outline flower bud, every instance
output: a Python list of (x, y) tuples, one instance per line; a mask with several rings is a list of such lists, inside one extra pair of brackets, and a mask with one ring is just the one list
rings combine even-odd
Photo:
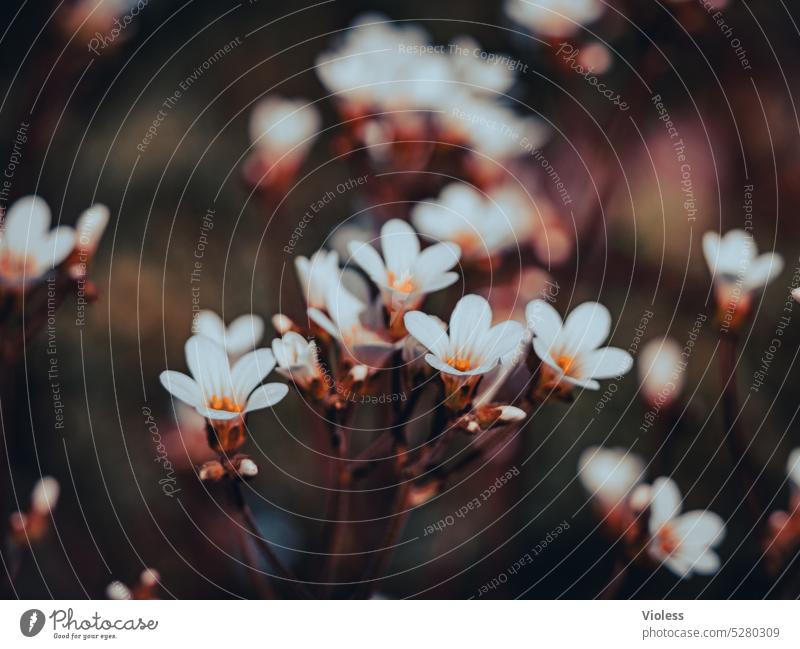
[(685, 364), (682, 359), (681, 347), (673, 339), (665, 338), (651, 341), (646, 344), (641, 351), (638, 363), (638, 368), (643, 398), (650, 407), (667, 407), (672, 404), (682, 391), (685, 383)]
[(296, 326), (292, 319), (282, 313), (278, 313), (273, 316), (271, 320), (273, 327), (281, 336), (290, 331), (296, 330)]
[(207, 462), (202, 465), (199, 471), (199, 476), (202, 481), (217, 481), (221, 479), (225, 476), (225, 469), (219, 461), (213, 460)]
[(128, 600), (132, 599), (132, 594), (129, 588), (123, 583), (119, 581), (113, 581), (106, 587), (106, 596), (112, 600)]
[(160, 573), (155, 569), (151, 568), (147, 568), (142, 571), (140, 578), (141, 585), (147, 588), (154, 588), (158, 584), (161, 579)]
[(46, 516), (50, 514), (55, 507), (58, 501), (60, 492), (59, 484), (55, 478), (48, 476), (42, 478), (35, 486), (31, 495), (31, 511), (40, 516)]

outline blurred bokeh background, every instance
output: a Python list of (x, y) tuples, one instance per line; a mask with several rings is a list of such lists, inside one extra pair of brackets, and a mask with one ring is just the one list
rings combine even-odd
[[(772, 509), (787, 508), (786, 457), (800, 442), (797, 425), (800, 325), (793, 316), (759, 391), (749, 389), (780, 323), (798, 264), (798, 210), (797, 7), (783, 3), (731, 1), (718, 11), (748, 54), (746, 70), (712, 12), (702, 2), (610, 1), (603, 17), (568, 39), (577, 48), (604, 41), (610, 66), (603, 80), (629, 101), (630, 111), (619, 111), (554, 54), (558, 46), (539, 43), (506, 16), (501, 2), (290, 2), (150, 1), (112, 43), (94, 53), (87, 48), (102, 25), (76, 27), (77, 2), (2, 2), (1, 163), (19, 153), (4, 206), (29, 193), (44, 197), (63, 224), (94, 202), (107, 204), (112, 216), (91, 272), (100, 294), (81, 322), (80, 305), (70, 298), (57, 314), (54, 355), (41, 334), (14, 368), (3, 398), (3, 516), (23, 507), (38, 477), (53, 474), (63, 487), (52, 533), (25, 558), (17, 588), (21, 597), (102, 597), (112, 579), (134, 584), (145, 565), (160, 571), (164, 598), (255, 597), (218, 494), (198, 481), (192, 468), (205, 459), (203, 431), (184, 422), (178, 435), (175, 406), (157, 380), (164, 367), (185, 370), (183, 344), (191, 330), (194, 303), (232, 317), (252, 311), (268, 320), (277, 311), (302, 319), (305, 306), (285, 244), (310, 203), (362, 172), (363, 161), (340, 145), (337, 110), (314, 71), (317, 59), (364, 10), (419, 25), (440, 45), (469, 34), (483, 48), (527, 65), (509, 92), (517, 111), (541, 119), (551, 133), (543, 151), (574, 200), (565, 207), (530, 156), (517, 164), (522, 184), (541, 189), (565, 251), (536, 257), (539, 277), (511, 291), (533, 297), (547, 280), (558, 287), (555, 304), (562, 313), (586, 299), (602, 301), (614, 316), (613, 344), (627, 349), (668, 334), (683, 346), (699, 314), (708, 314), (689, 364), (679, 409), (661, 415), (647, 432), (640, 430), (646, 410), (635, 371), (614, 383), (614, 395), (598, 407), (606, 387), (540, 409), (490, 465), (413, 514), (380, 592), (384, 597), (471, 597), (503, 573), (502, 583), (481, 597), (584, 598), (597, 596), (612, 570), (613, 555), (577, 477), (578, 454), (592, 444), (630, 447), (648, 460), (648, 476), (671, 475), (681, 488), (687, 509), (712, 508), (728, 522), (719, 574), (682, 581), (666, 570), (634, 572), (622, 594), (635, 597), (755, 597), (800, 595), (800, 564), (786, 572), (778, 585), (762, 568), (763, 522), (751, 518), (731, 480), (731, 458), (724, 442), (709, 275), (700, 247), (702, 233), (746, 226), (746, 187), (752, 184), (752, 231), (760, 249), (780, 251), (788, 262), (781, 276), (757, 296), (753, 317), (743, 333), (738, 372), (743, 402), (741, 425), (753, 439), (752, 454)], [(259, 460), (260, 474), (245, 490), (263, 530), (301, 577), (317, 564), (325, 479), (318, 417), (294, 394), (274, 408), (251, 416), (248, 452)], [(323, 127), (293, 184), (276, 199), (251, 188), (241, 173), (251, 147), (248, 121), (255, 102), (269, 93), (316, 102)], [(338, 194), (307, 227), (295, 254), (313, 254), (336, 226), (372, 211), (384, 188)], [(510, 468), (520, 472), (481, 507), (434, 535), (424, 530), (462, 507)], [(660, 94), (687, 150), (693, 205), (687, 205), (686, 178), (652, 96)], [(430, 311), (445, 315), (464, 289), (460, 283), (429, 301)], [(56, 357), (64, 426), (57, 425), (50, 362)], [(514, 575), (506, 571), (550, 535), (552, 542)], [(435, 177), (407, 201), (434, 196), (445, 180)], [(165, 109), (164, 102), (183, 86), (179, 100)], [(378, 507), (389, 495), (378, 489), (372, 497)], [(174, 471), (165, 470), (159, 438)], [(393, 213), (408, 214), (411, 205), (397, 204)], [(201, 258), (200, 282), (190, 273)]]

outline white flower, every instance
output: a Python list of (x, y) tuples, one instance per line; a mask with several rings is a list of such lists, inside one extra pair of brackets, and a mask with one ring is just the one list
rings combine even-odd
[(612, 347), (598, 348), (610, 336), (611, 318), (607, 309), (599, 303), (587, 302), (576, 307), (564, 323), (554, 308), (544, 300), (534, 300), (526, 306), (526, 319), (534, 335), (533, 348), (542, 363), (546, 374), (551, 374), (555, 386), (566, 384), (592, 389), (599, 389), (598, 379), (610, 378), (625, 374), (631, 369), (633, 362), (631, 355), (624, 350)]
[(456, 243), (460, 247), (464, 259), (475, 260), (490, 257), (515, 244), (528, 235), (535, 216), (526, 208), (523, 197), (510, 188), (495, 190), (485, 197), (477, 190), (466, 184), (452, 183), (444, 188), (437, 199), (420, 203), (412, 209), (412, 222), (421, 233), (434, 239)]
[(509, 58), (496, 55), (487, 55), (473, 38), (466, 36), (460, 36), (452, 41), (449, 49), (457, 53), (450, 57), (455, 79), (468, 86), (466, 90), (476, 94), (505, 93), (512, 85), (514, 81), (514, 73), (509, 64)]
[(291, 163), (298, 164), (305, 158), (319, 131), (321, 120), (318, 109), (313, 105), (301, 100), (292, 100), (274, 96), (265, 98), (256, 104), (250, 119), (250, 137), (257, 152), (267, 160), (279, 164)]
[(366, 304), (337, 281), (326, 290), (325, 307), (327, 314), (320, 309), (312, 307), (308, 308), (308, 315), (315, 323), (339, 342), (348, 358), (358, 364), (378, 367), (394, 349), (394, 345), (378, 332), (378, 326)]
[(680, 578), (687, 578), (693, 573), (705, 575), (712, 574), (718, 570), (720, 565), (719, 557), (713, 549), (722, 542), (725, 534), (725, 524), (717, 514), (708, 511), (700, 510), (680, 514), (682, 501), (680, 493), (674, 482), (668, 478), (657, 478), (651, 488), (649, 527), (651, 539), (647, 549), (652, 557), (665, 565)]
[(742, 230), (730, 230), (722, 239), (716, 232), (707, 232), (703, 238), (703, 249), (706, 261), (716, 282), (727, 285), (738, 285), (744, 293), (765, 286), (783, 271), (784, 264), (783, 259), (778, 253), (767, 253), (757, 256), (756, 246), (752, 236)]
[(51, 213), (45, 201), (35, 196), (29, 196), (20, 199), (11, 206), (5, 216), (0, 237), (0, 276), (9, 281), (29, 281), (37, 279), (66, 259), (75, 247), (76, 237), (74, 229), (68, 226), (60, 226), (50, 231)]
[(381, 230), (380, 240), (383, 257), (369, 244), (362, 242), (351, 242), (349, 249), (354, 260), (382, 291), (386, 305), (394, 311), (415, 308), (428, 293), (448, 287), (458, 280), (458, 274), (449, 270), (459, 262), (460, 248), (452, 243), (437, 243), (420, 252), (420, 244), (416, 233), (405, 221), (394, 219), (385, 223)]
[(648, 342), (641, 350), (638, 360), (638, 370), (644, 399), (650, 405), (666, 406), (672, 403), (679, 395), (685, 383), (685, 366), (680, 345), (669, 337)]
[(285, 384), (269, 383), (256, 388), (272, 370), (275, 364), (274, 356), (269, 349), (260, 349), (247, 353), (231, 367), (227, 354), (221, 345), (205, 336), (193, 335), (185, 345), (186, 361), (192, 376), (170, 370), (163, 371), (160, 376), (161, 383), (173, 396), (193, 407), (200, 414), (210, 420), (222, 422), (242, 417), (247, 413), (272, 406), (279, 402), (289, 391)]
[(254, 350), (262, 338), (264, 329), (264, 321), (257, 315), (243, 315), (235, 319), (226, 327), (222, 319), (214, 312), (210, 310), (202, 310), (196, 316), (193, 328), (193, 333), (202, 335), (213, 340), (224, 347), (228, 355), (232, 358), (236, 358), (248, 351)]
[(315, 341), (308, 341), (298, 333), (291, 331), (272, 341), (272, 350), (278, 365), (278, 372), (293, 381), (300, 387), (307, 388), (315, 379), (321, 379), (323, 375), (318, 359), (318, 349)]
[(56, 506), (60, 493), (60, 487), (58, 481), (54, 478), (50, 476), (45, 476), (36, 483), (31, 495), (31, 510), (36, 514), (43, 516), (49, 515)]
[(787, 474), (795, 489), (800, 491), (800, 448), (796, 448), (790, 453), (787, 464)]
[(535, 33), (552, 38), (561, 38), (570, 36), (576, 32), (580, 26), (588, 24), (598, 19), (604, 11), (605, 7), (604, 3), (598, 0), (506, 0), (505, 11), (511, 19)]
[(430, 352), (424, 358), (430, 365), (445, 375), (466, 379), (482, 375), (490, 371), (502, 361), (506, 362), (508, 358), (517, 348), (525, 333), (524, 328), (518, 322), (508, 321), (492, 326), (492, 312), (489, 303), (482, 297), (475, 295), (466, 295), (459, 300), (450, 316), (449, 333), (437, 318), (418, 311), (408, 312), (404, 318), (406, 330)]
[(640, 457), (622, 448), (607, 448), (594, 446), (588, 448), (581, 453), (578, 465), (579, 472), (578, 476), (585, 489), (606, 506), (612, 508), (627, 498), (631, 491), (641, 481), (644, 471), (644, 463)]
[(312, 255), (310, 259), (300, 256), (296, 258), (295, 263), (297, 273), (306, 301), (307, 306), (318, 309), (324, 309), (327, 292), (330, 285), (337, 282), (340, 274), (338, 254), (334, 251), (328, 251), (321, 249)]

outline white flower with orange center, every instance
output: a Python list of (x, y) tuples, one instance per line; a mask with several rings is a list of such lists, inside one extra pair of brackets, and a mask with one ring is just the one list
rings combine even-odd
[(448, 287), (458, 280), (458, 274), (450, 270), (457, 264), (460, 256), (460, 248), (452, 243), (437, 243), (421, 251), (418, 236), (411, 226), (399, 219), (392, 219), (381, 228), (380, 241), (383, 257), (369, 243), (354, 241), (348, 247), (354, 260), (381, 290), (387, 307), (393, 313), (417, 308), (426, 294)]
[(318, 359), (318, 349), (315, 341), (308, 341), (298, 333), (290, 331), (279, 338), (272, 339), (272, 350), (278, 365), (277, 371), (284, 376), (293, 381), (300, 389), (308, 389), (316, 381), (324, 380), (324, 375)]
[(703, 250), (705, 258), (715, 283), (720, 320), (735, 327), (748, 313), (754, 291), (764, 287), (783, 271), (784, 265), (783, 257), (776, 253), (757, 254), (756, 244), (751, 235), (741, 229), (728, 231), (722, 238), (715, 232), (707, 232), (703, 238)]
[(526, 318), (533, 335), (533, 349), (542, 362), (541, 369), (544, 389), (570, 390), (572, 386), (599, 390), (598, 379), (617, 377), (627, 373), (633, 365), (633, 359), (627, 351), (612, 347), (599, 347), (608, 338), (611, 327), (611, 316), (604, 306), (595, 302), (588, 302), (575, 307), (564, 323), (554, 308), (545, 300), (534, 300), (526, 306)]
[(313, 322), (338, 341), (348, 361), (373, 367), (378, 366), (393, 352), (394, 346), (379, 328), (377, 314), (346, 288), (338, 280), (327, 288), (324, 310), (312, 307), (308, 308), (308, 315)]
[(704, 509), (681, 514), (682, 498), (676, 485), (671, 479), (662, 477), (655, 480), (649, 491), (650, 499), (649, 527), (651, 538), (648, 547), (649, 554), (658, 562), (662, 563), (681, 578), (688, 578), (694, 573), (704, 575), (713, 574), (719, 569), (720, 559), (714, 550), (723, 540), (725, 533), (725, 525), (721, 517)]
[(287, 385), (276, 383), (259, 385), (275, 366), (275, 359), (271, 350), (262, 348), (245, 354), (232, 367), (225, 349), (218, 343), (204, 336), (194, 335), (186, 342), (185, 349), (186, 360), (191, 376), (172, 370), (163, 371), (160, 376), (161, 384), (175, 397), (191, 406), (211, 423), (219, 436), (218, 445), (220, 450), (227, 452), (237, 449), (244, 442), (243, 419), (247, 413), (270, 407), (281, 401), (288, 391)]
[(434, 239), (452, 242), (460, 246), (464, 260), (476, 260), (491, 257), (511, 246), (520, 245), (520, 241), (529, 235), (535, 216), (530, 209), (525, 209), (525, 201), (513, 189), (506, 188), (492, 192), (485, 196), (467, 184), (452, 183), (444, 188), (437, 199), (419, 203), (412, 211), (412, 221), (419, 232)]
[(554, 38), (562, 38), (573, 35), (582, 26), (593, 22), (601, 16), (605, 9), (605, 4), (599, 0), (506, 0), (505, 11), (511, 19), (535, 33), (545, 37)]
[(23, 283), (36, 280), (66, 259), (75, 247), (76, 237), (74, 229), (68, 226), (60, 226), (50, 231), (51, 213), (45, 201), (35, 196), (28, 196), (18, 200), (9, 208), (5, 216), (0, 234), (0, 277), (10, 283)]
[(644, 473), (644, 463), (640, 457), (622, 448), (607, 448), (594, 446), (588, 448), (580, 455), (578, 476), (585, 489), (605, 507), (610, 510), (626, 500), (635, 486), (641, 481)]
[(513, 357), (525, 333), (524, 327), (518, 322), (508, 321), (492, 326), (492, 312), (489, 303), (482, 297), (475, 295), (466, 295), (459, 300), (451, 315), (448, 330), (438, 318), (414, 310), (404, 315), (406, 330), (428, 350), (425, 359), (429, 365), (440, 372), (447, 386), (454, 388), (476, 385), (481, 376), (492, 370), (500, 363), (513, 362)]
[(193, 333), (202, 335), (215, 341), (224, 347), (229, 357), (234, 359), (249, 351), (255, 350), (263, 335), (264, 325), (263, 319), (255, 315), (243, 315), (236, 318), (227, 326), (219, 315), (210, 310), (201, 310), (196, 316), (193, 328)]

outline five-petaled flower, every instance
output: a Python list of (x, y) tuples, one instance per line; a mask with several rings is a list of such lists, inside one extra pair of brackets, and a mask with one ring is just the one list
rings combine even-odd
[(649, 529), (651, 537), (648, 546), (649, 555), (681, 578), (688, 578), (694, 573), (705, 575), (712, 574), (719, 569), (720, 559), (713, 549), (723, 541), (725, 533), (725, 524), (717, 514), (704, 510), (699, 510), (681, 514), (682, 502), (680, 493), (676, 485), (671, 479), (662, 477), (655, 480), (649, 491)]
[(262, 348), (245, 354), (232, 367), (224, 348), (216, 342), (204, 336), (194, 335), (186, 342), (185, 351), (186, 361), (192, 376), (170, 370), (163, 371), (160, 376), (161, 383), (173, 396), (190, 405), (209, 422), (209, 444), (220, 453), (229, 453), (239, 448), (245, 442), (244, 419), (247, 413), (272, 406), (279, 402), (288, 392), (287, 386), (279, 383), (269, 383), (257, 387), (275, 366), (275, 359), (271, 350)]
[(469, 404), (474, 388), (482, 376), (496, 367), (499, 363), (512, 362), (514, 354), (523, 338), (525, 329), (519, 322), (508, 321), (492, 326), (492, 312), (489, 303), (482, 297), (475, 295), (466, 295), (459, 300), (451, 314), (448, 331), (438, 318), (416, 311), (408, 312), (404, 317), (406, 330), (430, 352), (425, 357), (426, 362), (440, 372), (448, 391), (449, 405), (455, 409), (460, 409)]
[(460, 256), (460, 248), (452, 243), (437, 243), (421, 251), (417, 234), (405, 221), (394, 219), (385, 223), (381, 230), (380, 240), (383, 257), (368, 243), (354, 241), (350, 243), (349, 250), (354, 260), (382, 291), (385, 305), (394, 316), (418, 307), (426, 294), (448, 287), (458, 280), (458, 274), (450, 270), (457, 264)]
[(628, 352), (614, 347), (599, 348), (608, 337), (611, 327), (611, 318), (607, 309), (599, 303), (587, 302), (576, 307), (564, 322), (554, 308), (545, 300), (534, 300), (526, 306), (526, 317), (533, 334), (533, 349), (542, 362), (541, 371), (540, 392), (545, 395), (552, 390), (560, 394), (568, 394), (574, 386), (598, 390), (600, 386), (597, 380), (623, 375), (631, 369), (634, 360)]
[(715, 283), (717, 306), (717, 318), (723, 327), (735, 329), (739, 326), (749, 313), (752, 300), (752, 293), (758, 289), (764, 287), (783, 271), (784, 263), (783, 258), (778, 253), (766, 253), (758, 256), (755, 242), (750, 234), (742, 230), (737, 229), (727, 232), (723, 238), (715, 232), (707, 232), (703, 238), (703, 249), (705, 257)]

